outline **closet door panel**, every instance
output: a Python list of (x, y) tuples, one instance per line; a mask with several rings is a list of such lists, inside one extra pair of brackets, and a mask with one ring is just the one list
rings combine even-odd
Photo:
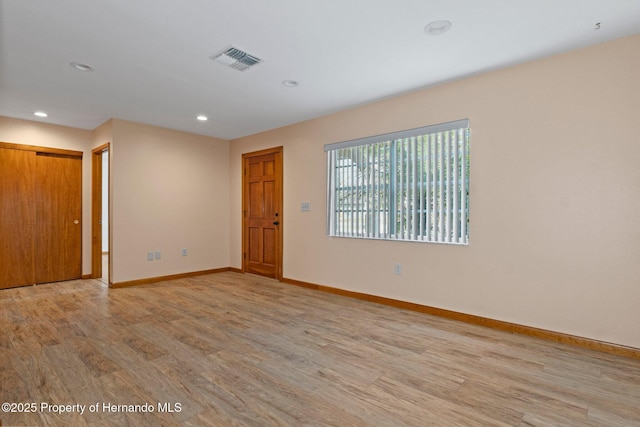
[(33, 198), (35, 162), (35, 152), (12, 149), (0, 148), (0, 289), (35, 284), (34, 253), (35, 237), (33, 231), (35, 220), (35, 206)]
[(76, 157), (37, 153), (35, 165), (35, 209), (36, 213), (35, 234), (35, 261), (36, 283), (48, 283), (81, 278), (81, 238), (82, 234), (81, 189), (82, 160)]

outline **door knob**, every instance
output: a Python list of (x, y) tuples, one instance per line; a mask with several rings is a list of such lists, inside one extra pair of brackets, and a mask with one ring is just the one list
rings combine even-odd
[(277, 225), (275, 226), (279, 225), (279, 221), (275, 221), (274, 220), (273, 225)]
[(74, 224), (77, 224), (75, 225), (79, 224), (79, 220), (77, 219), (76, 219), (74, 220)]

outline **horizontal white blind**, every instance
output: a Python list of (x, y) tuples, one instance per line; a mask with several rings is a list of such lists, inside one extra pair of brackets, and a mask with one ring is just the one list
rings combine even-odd
[(333, 236), (462, 244), (468, 244), (469, 134), (468, 119), (443, 124), (329, 145), (324, 148), (328, 154), (328, 234)]

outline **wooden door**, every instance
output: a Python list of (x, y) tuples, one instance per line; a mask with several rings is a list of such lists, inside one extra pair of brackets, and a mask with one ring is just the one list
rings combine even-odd
[(13, 149), (0, 148), (0, 289), (31, 284), (35, 284), (34, 254), (35, 242), (35, 236), (33, 230), (35, 223), (35, 205), (32, 198), (24, 196), (32, 194), (34, 186), (35, 152)]
[(37, 153), (36, 157), (35, 178), (36, 240), (35, 249), (36, 283), (47, 283), (81, 278), (81, 254), (82, 220), (81, 203), (82, 198), (81, 187), (82, 161), (76, 157), (42, 153)]
[(282, 147), (243, 155), (243, 268), (245, 272), (257, 274), (278, 279), (282, 279)]
[(81, 183), (82, 152), (0, 142), (0, 289), (5, 288), (81, 278)]

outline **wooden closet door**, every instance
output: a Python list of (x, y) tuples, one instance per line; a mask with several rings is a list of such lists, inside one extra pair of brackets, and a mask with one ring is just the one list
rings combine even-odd
[(35, 209), (36, 213), (35, 234), (35, 269), (36, 283), (47, 283), (81, 278), (81, 247), (82, 225), (81, 199), (82, 195), (81, 188), (82, 158), (37, 152), (35, 165)]
[(35, 152), (12, 149), (0, 148), (0, 289), (31, 284), (35, 284), (34, 253), (35, 237), (33, 231), (35, 223), (35, 204), (32, 196), (34, 184)]

